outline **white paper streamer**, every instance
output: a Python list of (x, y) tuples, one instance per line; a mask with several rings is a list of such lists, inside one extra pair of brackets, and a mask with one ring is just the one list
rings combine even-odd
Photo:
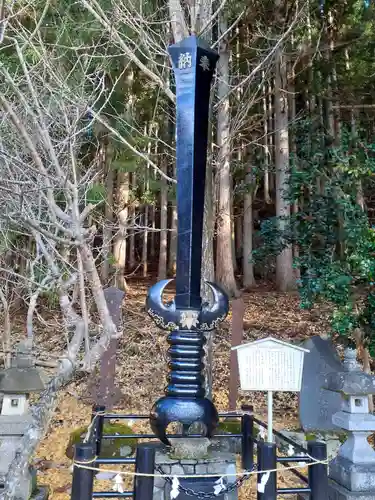
[(215, 482), (214, 489), (214, 494), (217, 496), (224, 490), (226, 489), (223, 479), (223, 477), (221, 477)]
[(173, 477), (172, 483), (172, 487), (171, 491), (170, 496), (172, 500), (178, 497), (179, 493), (179, 481), (177, 477)]
[(265, 439), (266, 435), (266, 430), (263, 426), (259, 426), (258, 437), (258, 439)]
[[(301, 467), (310, 465), (306, 462), (300, 462), (299, 464)], [(305, 456), (307, 457), (310, 455), (303, 453), (301, 453), (301, 456)]]
[(289, 457), (293, 456), (293, 455), (295, 451), (294, 447), (293, 446), (289, 444), (289, 445), (288, 449), (287, 454)]
[(116, 474), (112, 472), (102, 471), (98, 473), (97, 473), (95, 477), (96, 479), (101, 480), (111, 480), (115, 478)]
[(261, 479), (257, 486), (257, 489), (259, 493), (263, 493), (265, 492), (265, 488), (269, 479), (270, 475), (270, 472), (263, 473)]
[(121, 493), (124, 493), (124, 485), (122, 476), (119, 474), (117, 474), (114, 478), (114, 480), (113, 491)]

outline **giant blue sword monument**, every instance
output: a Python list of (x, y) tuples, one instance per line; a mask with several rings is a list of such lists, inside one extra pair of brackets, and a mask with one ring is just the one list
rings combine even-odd
[(176, 292), (174, 300), (165, 305), (162, 298), (164, 289), (171, 280), (162, 280), (149, 289), (146, 306), (148, 313), (159, 327), (170, 331), (168, 338), (170, 359), (168, 381), (164, 396), (157, 401), (151, 410), (150, 421), (152, 429), (162, 442), (169, 444), (166, 433), (169, 424), (178, 422), (182, 424), (183, 434), (188, 434), (192, 424), (199, 423), (204, 430), (203, 434), (207, 437), (211, 437), (218, 423), (218, 414), (213, 402), (205, 397), (204, 380), (204, 354), (205, 332), (215, 329), (228, 313), (228, 297), (215, 283), (207, 283), (213, 295), (212, 305), (202, 304), (200, 292), (203, 220), (207, 149), (210, 88), (213, 75), (219, 55), (195, 36), (190, 36), (178, 43), (169, 47), (176, 84), (176, 150), (178, 231), (177, 241)]

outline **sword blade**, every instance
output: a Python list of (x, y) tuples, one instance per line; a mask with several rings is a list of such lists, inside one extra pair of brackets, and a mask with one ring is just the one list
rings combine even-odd
[(207, 154), (210, 89), (213, 75), (218, 58), (218, 54), (212, 50), (195, 36), (191, 36), (168, 48), (172, 61), (176, 84), (176, 161), (177, 183), (177, 203), (178, 225), (176, 271), (176, 290), (175, 303), (177, 309), (201, 308), (200, 288), (205, 182)]

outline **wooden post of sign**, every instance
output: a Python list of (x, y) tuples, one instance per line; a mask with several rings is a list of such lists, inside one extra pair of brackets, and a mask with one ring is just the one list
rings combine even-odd
[[(88, 387), (87, 394), (88, 399), (93, 400), (95, 405), (105, 406), (107, 411), (113, 408), (124, 396), (119, 388), (115, 383), (116, 359), (118, 340), (117, 338), (112, 338), (109, 343), (108, 347), (101, 357), (99, 372), (99, 377), (91, 377)], [(107, 304), (108, 310), (117, 329), (121, 328), (122, 310), (122, 303), (125, 296), (124, 292), (114, 287), (109, 287), (104, 290), (105, 297)]]
[[(245, 307), (243, 298), (238, 298), (232, 301), (232, 321), (231, 344), (232, 348), (241, 344), (243, 339), (243, 324)], [(229, 394), (229, 410), (232, 411), (236, 410), (237, 403), (239, 379), (239, 372), (236, 351), (232, 350), (231, 349), (230, 358)]]
[[(109, 343), (107, 350), (103, 354), (101, 358), (99, 376), (100, 374), (99, 388), (97, 396), (97, 403), (105, 406), (107, 410), (112, 409), (115, 404), (120, 400), (123, 395), (120, 389), (115, 385), (116, 358), (118, 343), (118, 338), (112, 338)], [(126, 293), (114, 287), (109, 287), (104, 290), (105, 297), (107, 304), (108, 310), (117, 329), (120, 328), (122, 316), (122, 303)]]
[(268, 437), (267, 439), (269, 443), (273, 443), (273, 393), (272, 391), (268, 391), (267, 395), (267, 399), (268, 421)]

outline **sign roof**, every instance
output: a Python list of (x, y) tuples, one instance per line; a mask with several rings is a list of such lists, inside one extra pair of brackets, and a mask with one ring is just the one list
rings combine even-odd
[(258, 346), (267, 342), (276, 344), (280, 346), (289, 347), (287, 348), (293, 349), (304, 352), (309, 352), (309, 350), (290, 343), (279, 340), (271, 337), (266, 337), (268, 338), (261, 339), (256, 341), (250, 342), (236, 346), (231, 348), (231, 350), (240, 350), (245, 348), (249, 349), (253, 347), (258, 347)]

